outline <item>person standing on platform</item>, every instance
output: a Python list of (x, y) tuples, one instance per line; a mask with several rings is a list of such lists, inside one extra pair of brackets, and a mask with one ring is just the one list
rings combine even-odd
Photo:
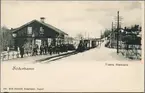
[(21, 58), (23, 58), (24, 52), (24, 46), (21, 46), (20, 48), (20, 52)]
[(40, 55), (44, 54), (44, 45), (41, 45), (40, 48)]
[(52, 45), (50, 45), (49, 48), (49, 54), (52, 55)]
[(33, 56), (36, 56), (37, 54), (37, 48), (36, 43), (33, 48)]
[(36, 45), (36, 55), (38, 55), (38, 51), (39, 47), (37, 43)]
[(59, 54), (59, 45), (57, 45), (56, 48), (56, 54)]
[(46, 44), (44, 46), (44, 53), (47, 54), (47, 48), (48, 48)]

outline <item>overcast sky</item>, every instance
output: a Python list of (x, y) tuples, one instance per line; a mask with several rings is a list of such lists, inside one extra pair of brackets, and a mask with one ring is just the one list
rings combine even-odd
[(110, 28), (111, 26), (112, 21), (115, 22), (115, 17), (117, 14), (118, 9), (120, 12), (120, 16), (122, 16), (123, 17), (122, 22), (122, 26), (127, 26), (135, 24), (141, 24), (141, 20), (142, 20), (141, 16), (142, 10), (141, 3), (136, 1), (120, 1), (122, 2), (116, 1), (32, 1), (12, 1), (8, 0), (10, 1), (3, 1), (2, 4), (1, 16), (2, 21), (1, 23), (2, 27), (4, 25), (8, 27), (9, 28), (13, 28), (18, 27), (34, 19), (40, 20), (39, 18), (43, 16), (44, 17), (46, 18), (45, 22), (58, 28), (69, 34), (70, 36), (74, 36), (80, 33), (86, 34), (86, 36), (94, 37), (98, 37), (100, 36), (100, 32), (104, 30), (106, 28)]

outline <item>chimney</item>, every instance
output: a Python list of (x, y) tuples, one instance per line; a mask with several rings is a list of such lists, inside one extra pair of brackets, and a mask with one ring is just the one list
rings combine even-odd
[(40, 17), (40, 21), (44, 23), (45, 17)]

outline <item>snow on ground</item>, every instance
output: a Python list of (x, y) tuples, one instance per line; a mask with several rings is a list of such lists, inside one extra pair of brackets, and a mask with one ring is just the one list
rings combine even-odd
[[(78, 61), (134, 61), (127, 58), (126, 59), (123, 55), (119, 54), (117, 56), (116, 49), (106, 48), (105, 45), (106, 42), (104, 42), (101, 44), (102, 45), (93, 49), (91, 49), (87, 51), (73, 55), (67, 56), (68, 57), (64, 57), (58, 60), (61, 61), (75, 61), (73, 62)], [(16, 62), (27, 63), (34, 63), (35, 60), (41, 59), (51, 56), (49, 55), (40, 55), (38, 56), (33, 56), (21, 58), (14, 59), (5, 61), (3, 62), (14, 62), (18, 63)], [(48, 63), (49, 61), (47, 60), (42, 62), (40, 63)]]
[[(2, 76), (1, 75), (2, 81), (1, 83), (3, 89), (3, 87), (11, 88), (9, 87), (18, 88), (43, 88), (45, 89), (41, 91), (35, 90), (22, 90), (24, 92), (30, 92), (34, 91), (41, 92), (114, 92), (118, 91), (123, 92), (143, 92), (144, 90), (144, 66), (142, 62), (138, 61), (130, 61), (120, 57), (120, 56), (116, 55), (116, 50), (112, 49), (105, 48), (103, 44), (102, 44), (100, 48), (97, 48), (81, 53), (55, 61), (49, 62), (45, 61), (46, 64), (26, 64), (27, 65), (21, 64), (24, 62), (3, 62), (2, 65), (2, 72), (1, 70)], [(35, 68), (35, 70), (33, 71), (26, 71), (12, 70), (13, 66), (22, 67), (28, 67)], [(127, 66), (116, 66), (116, 64), (127, 64)], [(30, 58), (29, 63), (33, 60), (34, 60), (34, 58)], [(112, 66), (106, 65), (108, 64), (113, 64)], [(22, 61), (26, 61), (26, 59), (24, 60)], [(20, 59), (17, 60), (20, 61)]]
[[(84, 52), (73, 55), (66, 57), (63, 58), (58, 61), (66, 61), (64, 62), (70, 61), (74, 61), (72, 62), (79, 61), (134, 61), (132, 60), (131, 60), (127, 58), (126, 58), (120, 54), (117, 55), (116, 50), (116, 49), (107, 48), (105, 47), (105, 43), (106, 42), (102, 43), (102, 45), (96, 48), (92, 49), (89, 50)], [(45, 61), (41, 63), (46, 63), (50, 61), (45, 60), (47, 61)]]

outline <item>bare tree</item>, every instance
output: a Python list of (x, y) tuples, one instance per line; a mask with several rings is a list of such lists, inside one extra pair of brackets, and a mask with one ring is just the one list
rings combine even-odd
[(0, 41), (1, 45), (0, 43), (1, 49), (2, 51), (4, 49), (5, 51), (6, 47), (12, 47), (13, 45), (13, 41), (14, 43), (12, 35), (12, 31), (10, 30), (5, 26), (3, 26), (2, 28), (1, 26), (0, 33)]
[(81, 40), (85, 37), (80, 33), (76, 35), (76, 38), (80, 40)]

